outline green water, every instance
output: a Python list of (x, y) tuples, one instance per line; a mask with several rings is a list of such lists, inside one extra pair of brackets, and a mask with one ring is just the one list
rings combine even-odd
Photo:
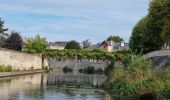
[(0, 80), (0, 100), (109, 100), (109, 99), (106, 93), (102, 90), (101, 90), (100, 86), (105, 79), (106, 78), (102, 75), (95, 75), (75, 74), (66, 74), (55, 72), (51, 72), (47, 74), (37, 74), (21, 76), (14, 77), (2, 78)]

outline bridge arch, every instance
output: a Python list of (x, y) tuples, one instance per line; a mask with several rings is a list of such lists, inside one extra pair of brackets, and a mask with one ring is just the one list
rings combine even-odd
[(146, 59), (157, 56), (170, 56), (170, 50), (158, 50), (160, 51), (155, 51), (145, 54), (144, 57)]
[(160, 50), (158, 51), (154, 51), (144, 55), (143, 57), (146, 59), (152, 59), (150, 60), (154, 63), (153, 64), (156, 69), (164, 68), (165, 67), (170, 66), (170, 50)]

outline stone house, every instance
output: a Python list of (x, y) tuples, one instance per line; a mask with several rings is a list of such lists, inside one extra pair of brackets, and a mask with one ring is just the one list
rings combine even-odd
[(96, 43), (98, 44), (94, 44), (87, 48), (89, 50), (100, 49), (100, 44), (102, 43)]
[(55, 42), (50, 42), (48, 45), (49, 50), (50, 49), (63, 50), (64, 50), (65, 47), (68, 42), (64, 42), (59, 41)]
[(103, 41), (100, 45), (100, 49), (104, 51), (111, 52), (115, 50), (126, 49), (130, 48), (129, 47), (129, 44), (124, 42), (125, 41), (120, 42), (108, 41)]

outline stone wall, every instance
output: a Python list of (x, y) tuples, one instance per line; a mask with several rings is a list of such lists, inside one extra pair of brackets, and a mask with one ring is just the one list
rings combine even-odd
[(170, 56), (170, 50), (161, 50), (159, 51), (154, 51), (144, 55), (144, 58), (147, 59), (152, 57), (161, 56)]
[(39, 54), (33, 55), (25, 53), (12, 50), (6, 49), (4, 49), (0, 48), (0, 65), (8, 66), (12, 66), (12, 69), (15, 70), (25, 70), (38, 69), (42, 69), (43, 64), (44, 66), (48, 66), (46, 58), (43, 63), (42, 58), (43, 57)]
[(85, 62), (81, 63), (83, 62), (79, 63), (75, 62), (77, 61), (49, 61), (49, 68), (55, 70), (63, 70), (64, 67), (74, 68), (72, 69), (76, 71), (77, 70), (78, 72), (79, 69), (83, 69), (87, 67), (92, 66), (96, 69), (103, 69), (104, 70), (107, 65), (106, 63), (99, 63)]

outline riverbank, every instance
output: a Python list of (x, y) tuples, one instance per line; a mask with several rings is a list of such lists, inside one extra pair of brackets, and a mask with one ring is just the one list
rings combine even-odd
[(15, 76), (26, 75), (31, 74), (42, 73), (46, 71), (44, 70), (34, 70), (30, 71), (25, 71), (11, 72), (0, 72), (0, 78), (9, 77)]
[(153, 67), (152, 62), (149, 60), (147, 60), (140, 56), (136, 55), (133, 55), (130, 57), (131, 61), (128, 61), (127, 66), (120, 68), (114, 67), (114, 63), (109, 65), (106, 71), (107, 75), (107, 80), (104, 84), (104, 90), (108, 91), (112, 96), (112, 98), (122, 100), (170, 100), (170, 71), (168, 68), (164, 68), (157, 70)]

